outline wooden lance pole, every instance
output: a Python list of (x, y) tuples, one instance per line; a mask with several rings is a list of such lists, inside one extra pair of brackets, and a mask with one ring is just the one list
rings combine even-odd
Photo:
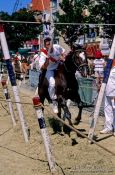
[(6, 80), (3, 80), (1, 81), (2, 85), (4, 94), (8, 105), (11, 116), (12, 122), (14, 127), (15, 126), (16, 126), (15, 116), (12, 103), (10, 97), (8, 90), (7, 84)]
[(28, 142), (28, 128), (22, 111), (22, 106), (20, 102), (20, 99), (18, 89), (17, 87), (15, 74), (13, 69), (12, 62), (10, 59), (10, 56), (8, 47), (4, 31), (3, 25), (4, 24), (0, 23), (0, 39), (2, 50), (4, 55), (4, 59), (5, 59), (8, 72), (10, 80), (12, 86), (15, 99), (16, 103), (17, 102), (16, 104), (19, 115), (20, 121), (22, 128), (23, 133), (25, 141), (26, 142)]
[(47, 157), (51, 173), (53, 174), (51, 175), (57, 174), (56, 167), (56, 166), (53, 155), (52, 154), (52, 150), (50, 140), (46, 127), (44, 116), (42, 110), (41, 101), (40, 103), (40, 98), (38, 97), (34, 97), (33, 100), (33, 104), (35, 108), (36, 112), (39, 125), (41, 132), (41, 133), (43, 140), (44, 144)]

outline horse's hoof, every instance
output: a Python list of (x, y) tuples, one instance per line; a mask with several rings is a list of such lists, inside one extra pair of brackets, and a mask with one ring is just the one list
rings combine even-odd
[(72, 124), (77, 125), (81, 122), (81, 121), (82, 120), (75, 119), (74, 123)]
[(79, 143), (75, 140), (77, 139), (72, 139), (72, 146), (76, 145), (77, 144)]
[(62, 132), (58, 132), (56, 133), (62, 136), (64, 136), (64, 132), (63, 131)]

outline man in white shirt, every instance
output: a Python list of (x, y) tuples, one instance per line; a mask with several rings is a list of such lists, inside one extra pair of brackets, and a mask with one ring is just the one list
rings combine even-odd
[(55, 93), (55, 83), (54, 72), (57, 68), (59, 64), (60, 60), (62, 60), (64, 57), (65, 49), (60, 46), (61, 45), (53, 44), (52, 46), (51, 40), (50, 38), (46, 38), (44, 41), (44, 48), (42, 49), (41, 50), (39, 58), (39, 66), (40, 70), (47, 70), (46, 73), (45, 77), (46, 77), (49, 83), (48, 91), (51, 99), (52, 99), (52, 108), (54, 112), (54, 113), (58, 113), (58, 109), (57, 100), (56, 102), (57, 97)]
[(102, 38), (100, 44), (100, 48), (103, 55), (104, 56), (109, 56), (110, 50), (109, 45), (107, 39), (108, 38)]
[(21, 75), (22, 71), (21, 61), (16, 57), (12, 60), (12, 64), (15, 74), (16, 72), (16, 79), (21, 80), (21, 82), (23, 78), (22, 77), (22, 73)]
[(21, 54), (20, 56), (19, 52), (16, 52), (15, 58), (16, 56), (20, 62), (21, 60)]
[(104, 134), (111, 133), (113, 130), (115, 136), (115, 60), (113, 60), (112, 66), (109, 77), (106, 87), (105, 94), (105, 103), (104, 107), (105, 121), (105, 125), (103, 130), (99, 132), (102, 134)]

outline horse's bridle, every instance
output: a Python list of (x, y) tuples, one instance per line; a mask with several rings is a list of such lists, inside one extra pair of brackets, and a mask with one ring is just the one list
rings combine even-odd
[(73, 62), (76, 67), (76, 70), (79, 71), (80, 71), (80, 69), (81, 65), (78, 66), (75, 60), (75, 54), (73, 54), (72, 59)]
[(87, 66), (87, 63), (83, 63), (78, 66), (75, 60), (76, 58), (74, 53), (72, 57), (73, 62), (77, 69), (76, 70), (80, 72), (82, 74), (83, 73), (81, 69), (82, 68), (85, 66)]
[[(76, 67), (76, 70), (80, 71), (80, 68), (78, 68), (82, 66), (78, 66), (75, 61), (75, 55), (73, 53), (71, 60), (72, 58), (72, 61)], [(66, 66), (65, 62), (63, 62), (65, 70), (69, 73), (74, 73), (72, 71), (68, 70), (67, 66)]]

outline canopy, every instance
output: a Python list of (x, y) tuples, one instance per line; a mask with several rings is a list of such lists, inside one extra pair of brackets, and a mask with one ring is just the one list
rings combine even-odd
[(27, 55), (28, 53), (29, 51), (30, 53), (31, 49), (19, 48), (18, 51), (21, 55)]

